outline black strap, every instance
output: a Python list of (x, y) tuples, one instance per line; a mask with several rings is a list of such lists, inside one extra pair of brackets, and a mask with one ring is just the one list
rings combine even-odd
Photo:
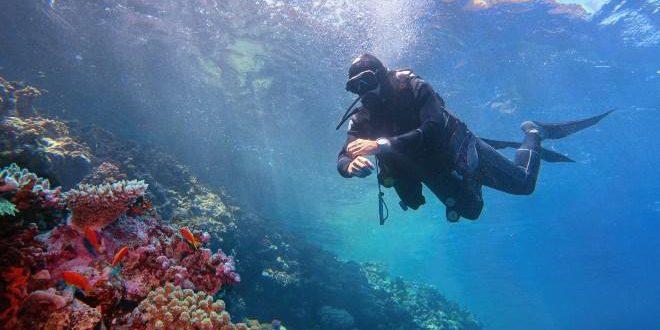
[(380, 178), (379, 166), (379, 162), (377, 157), (376, 160), (376, 174), (378, 189), (379, 212), (379, 219), (380, 225), (384, 225), (386, 220), (389, 218), (389, 210), (387, 205), (384, 199), (384, 194), (382, 191), (379, 176)]
[(359, 95), (347, 109), (343, 115), (339, 123), (336, 128), (336, 130), (340, 130), (339, 129), (351, 116), (359, 111), (359, 108), (354, 110), (355, 111), (351, 111), (353, 108), (361, 98)]

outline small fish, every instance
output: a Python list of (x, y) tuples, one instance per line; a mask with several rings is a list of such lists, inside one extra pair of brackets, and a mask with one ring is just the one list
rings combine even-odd
[(84, 235), (85, 233), (85, 238), (86, 240), (93, 249), (94, 254), (101, 252), (101, 244), (98, 235), (98, 233), (94, 230), (88, 227), (89, 228), (85, 228)]
[(196, 250), (201, 246), (201, 243), (187, 227), (181, 227), (179, 231), (185, 240)]
[(116, 267), (122, 260), (128, 252), (129, 251), (128, 247), (124, 246), (125, 247), (120, 248), (118, 252), (114, 255), (111, 265), (112, 267)]
[(64, 281), (68, 284), (76, 287), (86, 292), (91, 292), (92, 288), (89, 283), (86, 277), (76, 272), (72, 271), (64, 271), (62, 274)]

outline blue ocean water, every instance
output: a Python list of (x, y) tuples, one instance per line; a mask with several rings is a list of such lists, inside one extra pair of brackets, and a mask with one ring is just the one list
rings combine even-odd
[[(242, 203), (347, 260), (381, 262), (406, 279), (430, 283), (474, 313), (487, 329), (653, 329), (660, 323), (660, 242), (660, 174), (658, 131), (660, 127), (660, 38), (657, 1), (610, 1), (593, 14), (551, 1), (359, 1), (99, 1), (28, 1), (0, 3), (0, 75), (18, 77), (47, 88), (51, 114), (99, 124), (129, 138), (137, 138), (163, 146), (186, 162), (201, 178), (226, 189)], [(479, 221), (446, 222), (443, 206), (426, 192), (429, 203), (416, 213), (399, 211), (394, 191), (385, 191), (392, 215), (384, 227), (377, 224), (376, 179), (343, 179), (335, 172), (335, 157), (346, 136), (334, 130), (337, 118), (352, 99), (343, 89), (348, 66), (353, 58), (366, 50), (380, 56), (390, 68), (410, 67), (434, 86), (447, 104), (478, 136), (520, 140), (519, 123), (531, 119), (547, 121), (578, 119), (616, 108), (614, 113), (597, 126), (565, 139), (544, 144), (578, 160), (573, 164), (543, 164), (535, 194), (523, 197), (485, 190), (486, 207)]]

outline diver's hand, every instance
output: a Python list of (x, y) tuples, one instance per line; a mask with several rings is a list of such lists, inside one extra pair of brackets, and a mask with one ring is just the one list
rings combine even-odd
[(349, 165), (347, 170), (350, 175), (358, 177), (363, 178), (371, 174), (372, 170), (376, 168), (366, 157), (359, 156), (352, 160), (352, 161)]
[(376, 154), (378, 151), (378, 145), (376, 141), (372, 140), (358, 139), (348, 144), (347, 148), (347, 152), (350, 157), (353, 158), (360, 156), (367, 156)]

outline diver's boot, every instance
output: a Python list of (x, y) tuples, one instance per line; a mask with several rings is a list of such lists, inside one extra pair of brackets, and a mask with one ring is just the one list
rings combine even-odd
[(460, 215), (457, 211), (453, 209), (447, 208), (446, 211), (446, 217), (449, 222), (456, 222), (460, 220)]
[(526, 121), (521, 124), (521, 130), (526, 134), (535, 134), (539, 136), (541, 140), (545, 139), (546, 137), (546, 133), (543, 127), (539, 126), (536, 122), (532, 121)]
[(560, 139), (594, 125), (615, 110), (611, 110), (596, 116), (581, 120), (558, 123), (545, 123), (537, 121), (527, 121), (521, 124), (521, 129), (526, 133), (538, 134), (541, 139)]
[(446, 217), (448, 221), (452, 222), (456, 222), (461, 219), (460, 218), (460, 214), (454, 208), (456, 205), (456, 201), (454, 198), (450, 197), (444, 201), (444, 203), (446, 207)]

